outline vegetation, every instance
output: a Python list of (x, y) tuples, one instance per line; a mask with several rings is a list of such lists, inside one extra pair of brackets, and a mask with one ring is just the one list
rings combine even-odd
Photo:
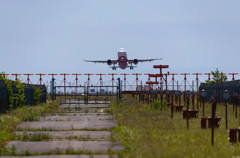
[(18, 107), (22, 107), (24, 105), (25, 101), (24, 86), (23, 82), (22, 84), (18, 79), (16, 82), (15, 80), (16, 91), (15, 98), (16, 102), (16, 106)]
[(39, 88), (35, 88), (34, 91), (34, 103), (35, 105), (39, 104), (40, 98), (42, 94), (42, 90)]
[[(237, 157), (240, 153), (239, 143), (233, 144), (228, 142), (229, 133), (225, 126), (225, 104), (217, 104), (216, 116), (221, 116), (220, 127), (215, 129), (215, 145), (211, 146), (211, 129), (200, 129), (200, 117), (202, 117), (202, 107), (199, 107), (198, 119), (189, 119), (189, 129), (187, 129), (186, 120), (182, 118), (182, 112), (174, 112), (173, 118), (171, 118), (170, 108), (169, 108), (165, 99), (162, 103), (163, 107), (161, 112), (161, 103), (157, 100), (148, 105), (141, 102), (129, 95), (124, 95), (124, 102), (114, 102), (110, 105), (111, 109), (104, 111), (113, 114), (115, 119), (119, 126), (112, 129), (113, 133), (109, 139), (113, 141), (121, 141), (124, 148), (122, 152), (118, 153), (118, 157), (168, 157)], [(20, 140), (29, 140), (34, 141), (49, 140), (53, 138), (46, 135), (35, 135), (30, 137), (25, 134), (21, 138), (12, 133), (16, 130), (17, 124), (23, 121), (30, 121), (37, 120), (39, 116), (46, 112), (53, 112), (57, 110), (58, 106), (57, 102), (49, 102), (43, 106), (35, 106), (31, 107), (27, 106), (20, 107), (5, 114), (0, 116), (0, 146), (1, 144), (0, 155), (16, 155), (14, 145), (10, 151), (5, 148), (6, 141), (19, 139)], [(239, 124), (239, 117), (235, 118), (235, 112), (232, 111), (232, 105), (228, 105), (228, 128), (237, 128)], [(63, 152), (57, 151), (41, 154), (104, 154), (102, 153), (97, 153), (78, 151), (70, 148)], [(211, 103), (205, 103), (205, 117), (211, 116)], [(75, 137), (69, 137), (66, 139), (89, 140), (89, 138)], [(49, 131), (49, 129), (26, 129), (26, 131)], [(27, 151), (22, 153), (22, 155), (28, 155), (32, 154)], [(96, 129), (96, 131), (106, 130), (108, 129)], [(109, 150), (109, 154), (116, 154)], [(91, 129), (80, 129), (86, 131)]]
[(223, 82), (227, 81), (227, 77), (226, 74), (225, 76), (223, 72), (220, 73), (219, 69), (218, 71), (218, 67), (215, 72), (213, 71), (211, 71), (211, 73), (213, 76), (211, 81), (207, 80), (206, 79), (206, 83), (214, 83)]
[(38, 120), (40, 115), (47, 112), (53, 112), (57, 110), (59, 105), (55, 102), (48, 102), (43, 106), (38, 105), (36, 106), (25, 106), (19, 107), (5, 114), (0, 115), (0, 155), (6, 155), (8, 151), (5, 146), (7, 141), (14, 140), (18, 137), (13, 133), (17, 130), (17, 125), (23, 121), (31, 121)]
[[(201, 129), (199, 117), (202, 117), (202, 107), (199, 108), (198, 119), (189, 119), (189, 129), (187, 129), (186, 120), (182, 118), (182, 112), (174, 112), (174, 116), (172, 120), (170, 110), (161, 111), (157, 108), (153, 108), (149, 105), (146, 105), (129, 96), (124, 96), (125, 103), (116, 102), (111, 105), (114, 116), (119, 126), (113, 129), (113, 132), (117, 134), (114, 137), (115, 141), (120, 140), (124, 146), (124, 150), (117, 156), (122, 157), (197, 157), (237, 157), (240, 153), (239, 144), (235, 144), (229, 143), (228, 138), (229, 134), (227, 129), (225, 127), (225, 106), (222, 104), (218, 104), (217, 107), (216, 116), (221, 116), (220, 128), (215, 128), (215, 145), (211, 146), (211, 129)], [(239, 118), (235, 118), (232, 109), (232, 105), (228, 105), (228, 128), (237, 128), (239, 124)], [(205, 117), (211, 116), (211, 103), (205, 103)]]

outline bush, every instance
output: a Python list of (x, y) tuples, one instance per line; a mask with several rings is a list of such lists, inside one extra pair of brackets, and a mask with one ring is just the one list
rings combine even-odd
[(162, 105), (162, 110), (167, 110), (168, 109), (167, 106), (167, 102), (164, 98), (162, 101), (162, 104), (161, 101), (157, 100), (153, 100), (155, 101), (151, 103), (151, 108), (156, 109), (161, 109), (161, 103)]
[(34, 103), (35, 105), (39, 104), (40, 98), (42, 94), (42, 90), (38, 88), (34, 89), (35, 92), (34, 93)]
[(15, 100), (16, 98), (16, 106), (18, 107), (22, 107), (24, 105), (25, 101), (24, 86), (23, 82), (22, 84), (18, 79), (15, 83), (16, 89)]

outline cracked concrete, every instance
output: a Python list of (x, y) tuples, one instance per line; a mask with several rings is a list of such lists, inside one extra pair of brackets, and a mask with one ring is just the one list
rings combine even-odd
[[(53, 114), (48, 112), (45, 116), (41, 117), (39, 121), (31, 122), (22, 122), (18, 127), (19, 131), (15, 134), (19, 136), (22, 135), (29, 137), (37, 137), (40, 135), (47, 135), (50, 141), (12, 141), (8, 142), (7, 147), (11, 149), (14, 145), (16, 153), (20, 154), (25, 151), (27, 151), (32, 154), (40, 154), (40, 156), (29, 156), (36, 158), (48, 157), (51, 158), (60, 157), (76, 158), (74, 157), (87, 158), (106, 158), (111, 157), (108, 155), (109, 149), (116, 152), (122, 150), (122, 146), (120, 142), (111, 142), (111, 131), (107, 129), (115, 128), (117, 125), (114, 120), (112, 115), (106, 113), (107, 105), (94, 104), (86, 105), (79, 104), (71, 105), (65, 104), (60, 107), (58, 112)], [(68, 150), (76, 152), (80, 152), (101, 153), (101, 155), (60, 155), (48, 155), (41, 156), (41, 154), (51, 152), (52, 154), (62, 152), (60, 153), (64, 153)], [(115, 154), (113, 157), (117, 157)]]

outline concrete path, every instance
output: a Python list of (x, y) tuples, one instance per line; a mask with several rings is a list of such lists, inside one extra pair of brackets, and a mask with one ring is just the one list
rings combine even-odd
[(52, 140), (56, 140), (56, 139), (60, 140), (71, 139), (78, 138), (76, 139), (91, 140), (105, 140), (110, 138), (111, 134), (111, 132), (109, 131), (38, 131), (34, 132), (32, 131), (28, 132), (24, 131), (25, 132), (16, 132), (17, 135), (20, 136), (24, 135), (30, 137), (39, 136), (39, 135), (43, 136), (46, 135)]
[(115, 155), (111, 156), (105, 155), (44, 155), (42, 156), (10, 156), (12, 157), (7, 156), (3, 156), (0, 158), (117, 158), (117, 156)]
[(73, 108), (80, 108), (78, 107), (83, 108), (105, 108), (106, 106), (106, 104), (89, 104), (83, 105), (85, 104), (80, 105), (76, 104), (64, 104), (59, 107), (61, 108), (70, 108), (68, 107)]
[[(78, 104), (64, 104), (60, 106), (58, 113), (47, 113), (44, 117), (40, 117), (39, 121), (31, 122), (22, 122), (18, 127), (18, 132), (16, 132), (19, 141), (12, 141), (8, 142), (7, 146), (10, 150), (10, 151), (14, 150), (14, 152), (20, 155), (24, 155), (26, 152), (31, 155), (39, 155), (37, 156), (30, 156), (35, 158), (48, 157), (52, 158), (59, 157), (66, 157), (73, 158), (77, 157), (84, 158), (108, 158), (113, 152), (117, 152), (122, 150), (122, 146), (120, 142), (111, 142), (111, 133), (110, 129), (116, 127), (117, 125), (113, 119), (113, 116), (108, 113), (105, 113), (108, 108), (107, 105), (93, 104), (88, 105)], [(66, 154), (75, 154), (73, 155), (61, 155), (65, 153)], [(32, 140), (38, 140), (36, 141), (30, 141)], [(45, 154), (51, 154), (48, 156)], [(115, 154), (113, 157), (117, 157)], [(55, 154), (62, 154), (58, 155)]]
[(76, 121), (91, 120), (112, 120), (113, 118), (113, 116), (111, 115), (103, 115), (99, 114), (99, 115), (90, 114), (80, 115), (76, 113), (74, 117), (74, 115), (68, 116), (50, 116), (40, 117), (40, 121)]
[(28, 152), (33, 153), (40, 153), (57, 152), (61, 152), (63, 153), (67, 151), (68, 150), (80, 151), (87, 152), (91, 151), (92, 153), (97, 152), (106, 153), (108, 150), (119, 151), (121, 150), (121, 145), (122, 144), (113, 142), (105, 141), (42, 141), (36, 142), (16, 141), (12, 141), (7, 144), (10, 146), (10, 147), (14, 145), (16, 148), (16, 153), (20, 153), (23, 151), (28, 150)]
[(92, 107), (78, 108), (74, 108), (68, 107), (70, 108), (63, 108), (59, 109), (59, 111), (57, 112), (62, 113), (96, 113), (98, 114), (105, 113), (110, 109), (108, 108), (103, 108), (95, 107), (97, 108)]
[(112, 120), (83, 120), (81, 121), (48, 121), (30, 122), (25, 122), (21, 123), (18, 127), (19, 130), (30, 130), (34, 129), (45, 130), (73, 130), (90, 129), (94, 129), (92, 130), (99, 129), (110, 129), (116, 126), (115, 122)]

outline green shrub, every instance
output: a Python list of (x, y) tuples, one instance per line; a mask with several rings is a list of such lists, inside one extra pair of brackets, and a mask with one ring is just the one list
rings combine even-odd
[(16, 98), (16, 106), (18, 107), (22, 107), (24, 105), (25, 101), (24, 86), (23, 82), (22, 84), (18, 79), (15, 83), (16, 89), (15, 100)]
[(167, 110), (168, 109), (167, 104), (167, 102), (164, 98), (162, 101), (162, 104), (161, 101), (157, 100), (153, 100), (155, 101), (151, 103), (151, 108), (154, 109), (161, 109), (161, 105), (162, 106), (162, 110)]
[(42, 94), (42, 90), (38, 88), (35, 88), (34, 91), (35, 91), (34, 94), (34, 103), (35, 105), (39, 104), (40, 98)]

